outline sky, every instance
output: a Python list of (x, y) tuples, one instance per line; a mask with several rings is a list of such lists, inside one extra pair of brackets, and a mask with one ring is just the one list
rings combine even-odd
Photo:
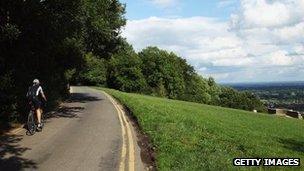
[(126, 4), (126, 12), (127, 24), (123, 29), (122, 33), (138, 52), (148, 46), (157, 46), (163, 49), (174, 52), (186, 60), (193, 66), (199, 74), (205, 77), (213, 76), (219, 82), (223, 83), (244, 82), (265, 82), (288, 81), (304, 81), (304, 0), (121, 0), (122, 3)]

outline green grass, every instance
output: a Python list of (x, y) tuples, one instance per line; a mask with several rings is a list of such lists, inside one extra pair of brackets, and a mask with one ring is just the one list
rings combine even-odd
[[(135, 94), (125, 93), (109, 89), (103, 89), (129, 108), (137, 118), (140, 126), (146, 134), (150, 137), (153, 144), (156, 148), (156, 163), (159, 170), (221, 170), (250, 169), (231, 166), (233, 158), (238, 157), (299, 157), (304, 163), (304, 124), (303, 120), (272, 116), (265, 114), (256, 114), (251, 112), (187, 102), (153, 97)], [(285, 170), (288, 168), (272, 168), (272, 170)], [(293, 168), (304, 170), (303, 163), (301, 168)], [(267, 168), (250, 168), (253, 170)]]

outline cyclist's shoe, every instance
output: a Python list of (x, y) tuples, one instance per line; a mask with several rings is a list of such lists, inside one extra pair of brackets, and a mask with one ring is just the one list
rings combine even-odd
[(42, 125), (40, 124), (38, 124), (37, 129), (38, 132), (41, 132), (42, 130)]

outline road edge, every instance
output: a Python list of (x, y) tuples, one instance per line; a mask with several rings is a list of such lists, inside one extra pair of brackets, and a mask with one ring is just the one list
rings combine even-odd
[(133, 137), (130, 123), (129, 123), (125, 113), (120, 104), (110, 95), (104, 91), (103, 90), (99, 90), (103, 93), (104, 93), (111, 102), (116, 110), (118, 115), (122, 130), (122, 135), (123, 141), (121, 153), (121, 158), (120, 162), (119, 171), (123, 171), (126, 170), (131, 171), (135, 171), (135, 154), (134, 141)]

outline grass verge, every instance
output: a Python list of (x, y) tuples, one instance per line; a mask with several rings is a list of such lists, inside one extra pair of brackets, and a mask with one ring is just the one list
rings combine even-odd
[[(304, 161), (304, 124), (303, 120), (272, 116), (265, 114), (257, 114), (240, 110), (219, 107), (181, 101), (172, 100), (148, 96), (121, 92), (116, 90), (101, 88), (106, 92), (113, 96), (130, 109), (134, 116), (138, 119), (139, 125), (145, 134), (149, 136), (156, 149), (156, 162), (158, 170), (234, 170), (238, 169), (251, 170), (261, 169), (282, 170), (293, 169), (284, 167), (275, 168), (255, 167), (248, 168), (240, 167), (237, 168), (232, 165), (233, 158), (240, 157), (258, 157), (262, 158), (267, 157), (293, 157), (301, 158), (302, 164)], [(303, 165), (294, 169), (304, 169)]]

